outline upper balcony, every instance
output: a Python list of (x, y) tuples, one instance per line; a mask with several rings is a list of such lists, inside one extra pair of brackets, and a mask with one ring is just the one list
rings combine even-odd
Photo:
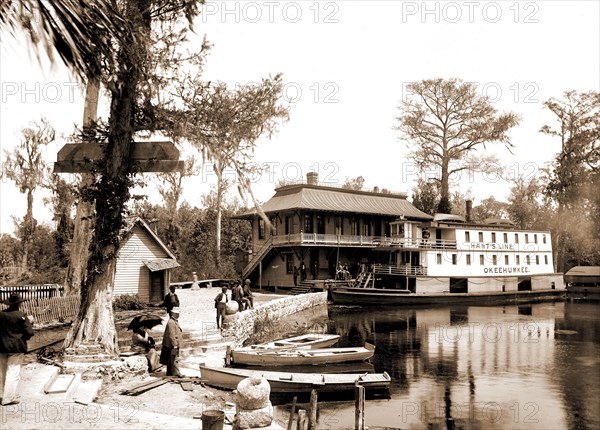
[(295, 234), (281, 235), (272, 236), (272, 246), (293, 245), (343, 246), (352, 247), (379, 248), (399, 248), (422, 249), (457, 249), (457, 244), (455, 240), (436, 240), (417, 238), (408, 238), (377, 236), (364, 236), (325, 234), (312, 233), (299, 233)]

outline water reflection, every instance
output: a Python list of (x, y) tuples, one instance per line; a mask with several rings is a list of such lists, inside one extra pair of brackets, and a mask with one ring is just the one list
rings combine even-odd
[[(367, 402), (366, 425), (373, 426), (407, 428), (444, 428), (487, 429), (527, 428), (538, 429), (571, 428), (599, 428), (600, 336), (599, 306), (586, 304), (547, 303), (527, 306), (363, 309), (330, 308), (330, 331), (341, 335), (340, 345), (358, 345), (366, 341), (377, 345), (373, 363), (377, 371), (387, 371), (393, 378), (390, 400)], [(353, 405), (324, 404), (320, 414), (325, 417), (319, 428), (353, 428)], [(328, 413), (333, 414), (335, 422), (327, 422)]]

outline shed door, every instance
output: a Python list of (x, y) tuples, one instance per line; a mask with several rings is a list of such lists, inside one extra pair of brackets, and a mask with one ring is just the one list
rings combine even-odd
[(162, 301), (163, 297), (164, 285), (164, 271), (155, 271), (150, 273), (150, 302), (154, 303)]

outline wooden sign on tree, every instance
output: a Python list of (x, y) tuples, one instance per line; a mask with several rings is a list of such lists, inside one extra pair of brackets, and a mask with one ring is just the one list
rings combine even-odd
[[(179, 159), (179, 151), (175, 145), (169, 141), (160, 141), (154, 142), (150, 141), (148, 142), (135, 142), (132, 158), (133, 164), (132, 172), (179, 172), (183, 170), (184, 165), (184, 161)], [(104, 155), (104, 150), (102, 145), (91, 144), (87, 143), (70, 143), (64, 145), (59, 151), (57, 155), (57, 161), (54, 165), (54, 173), (89, 173), (97, 169), (96, 162), (103, 159)]]

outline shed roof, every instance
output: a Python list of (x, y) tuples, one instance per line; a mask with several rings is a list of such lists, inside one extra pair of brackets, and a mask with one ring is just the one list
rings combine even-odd
[(151, 272), (169, 269), (178, 267), (181, 265), (173, 259), (169, 258), (159, 258), (153, 260), (143, 261), (143, 263)]
[(568, 271), (564, 276), (583, 276), (596, 277), (600, 276), (600, 266), (575, 266)]
[[(401, 216), (426, 220), (432, 220), (431, 216), (419, 210), (406, 200), (405, 195), (400, 195), (358, 191), (328, 187), (302, 184), (282, 187), (276, 190), (276, 194), (261, 207), (266, 214), (289, 210), (294, 210), (298, 209), (337, 212), (384, 215), (393, 216)], [(242, 215), (244, 217), (256, 214), (255, 210)]]

